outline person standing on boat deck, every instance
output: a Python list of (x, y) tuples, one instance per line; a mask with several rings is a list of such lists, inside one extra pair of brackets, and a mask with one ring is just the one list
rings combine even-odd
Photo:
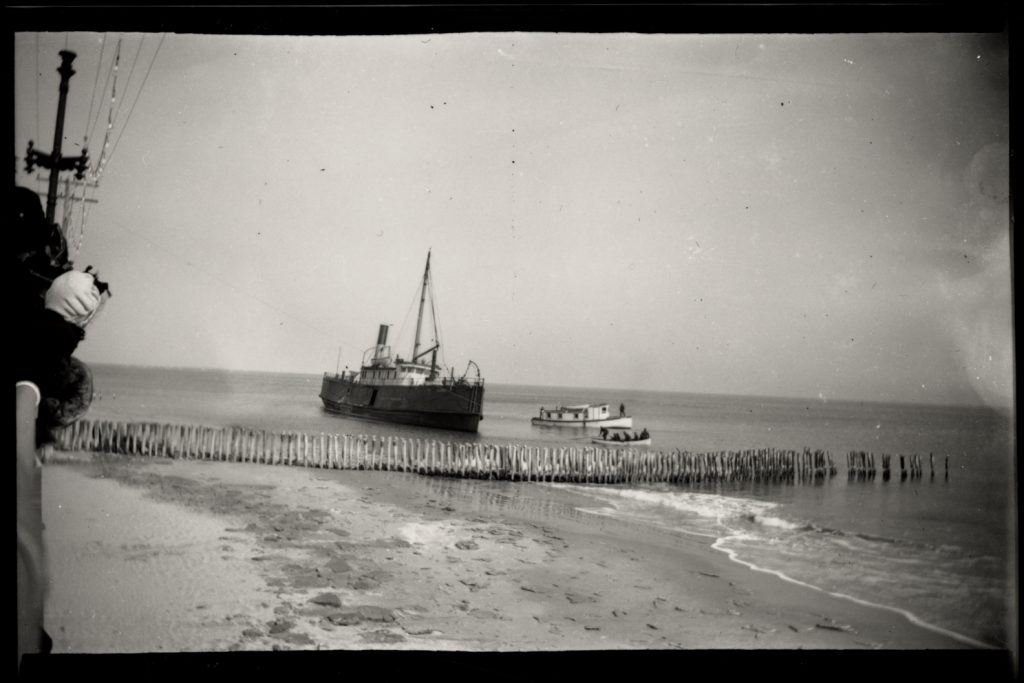
[(9, 354), (16, 383), (16, 472), (18, 631), (19, 667), (23, 653), (49, 653), (53, 644), (42, 623), (47, 586), (41, 500), (42, 471), (38, 448), (54, 442), (54, 429), (67, 425), (82, 414), (92, 398), (92, 380), (87, 366), (71, 356), (84, 334), (84, 327), (99, 308), (102, 298), (93, 274), (74, 270), (67, 258), (67, 246), (59, 227), (46, 221), (39, 196), (28, 188), (14, 187), (14, 223), (9, 227), (15, 252), (13, 293), (14, 299), (14, 352)]
[(624, 404), (620, 404), (620, 417), (625, 417), (625, 409)]
[(606, 427), (602, 427), (600, 430), (600, 434), (602, 439), (607, 439), (608, 431)]

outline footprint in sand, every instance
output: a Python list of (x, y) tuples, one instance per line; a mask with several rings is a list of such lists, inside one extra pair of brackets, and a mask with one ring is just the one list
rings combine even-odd
[(397, 633), (382, 629), (363, 633), (360, 636), (364, 642), (381, 644), (390, 643), (397, 643), (406, 641), (405, 637)]
[(342, 604), (341, 598), (335, 593), (329, 592), (320, 594), (310, 599), (309, 602), (320, 605), (331, 607), (340, 607)]

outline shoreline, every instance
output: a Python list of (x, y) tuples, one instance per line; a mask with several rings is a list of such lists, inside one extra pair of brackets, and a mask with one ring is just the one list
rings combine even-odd
[(990, 650), (994, 650), (998, 648), (965, 635), (928, 622), (908, 610), (893, 606), (861, 599), (847, 594), (830, 591), (791, 577), (782, 572), (761, 567), (755, 564), (739, 559), (733, 551), (719, 548), (716, 541), (711, 547), (729, 556), (730, 561), (747, 567), (752, 571), (761, 572), (775, 576), (784, 581), (840, 599), (846, 600), (859, 605), (875, 609), (885, 610), (901, 616), (914, 625), (955, 640), (969, 647)]
[[(972, 649), (969, 645), (882, 606), (865, 605), (741, 565), (705, 540), (689, 539), (574, 510), (577, 495), (533, 485), (370, 471), (304, 469), (240, 463), (113, 457), (79, 453), (44, 466), (44, 505), (52, 583), (46, 618), (58, 653), (174, 652), (367, 649), (499, 652), (695, 649), (840, 649), (863, 650)], [(136, 590), (130, 602), (112, 598), (112, 581)], [(145, 537), (132, 538), (134, 524)]]

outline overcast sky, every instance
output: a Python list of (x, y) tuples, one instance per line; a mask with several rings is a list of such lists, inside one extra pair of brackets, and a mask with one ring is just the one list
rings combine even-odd
[[(78, 154), (87, 134), (90, 157), (98, 163), (112, 112), (104, 166), (87, 211), (77, 265), (96, 265), (115, 293), (77, 352), (87, 362), (319, 373), (357, 364), (382, 323), (392, 323), (391, 341), (404, 356), (411, 351), (417, 287), (430, 249), (444, 358), (459, 374), (472, 359), (488, 382), (942, 403), (1010, 404), (1013, 372), (1008, 204), (1008, 53), (1004, 36), (970, 34), (668, 35), (513, 33), (308, 37), (23, 32), (15, 36), (15, 151), (21, 157), (30, 138), (44, 152), (52, 149), (61, 49), (77, 52), (67, 105), (64, 154)], [(15, 182), (42, 189), (46, 186), (25, 175), (19, 158)], [(74, 244), (83, 213), (77, 208), (71, 223)], [(117, 76), (110, 70), (118, 41), (121, 45)]]

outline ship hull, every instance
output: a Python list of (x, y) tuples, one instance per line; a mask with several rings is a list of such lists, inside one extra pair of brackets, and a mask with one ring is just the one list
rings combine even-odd
[(325, 409), (333, 413), (361, 419), (467, 432), (477, 432), (482, 413), (484, 387), (480, 384), (457, 383), (445, 385), (422, 385), (418, 386), (384, 385), (354, 382), (348, 379), (328, 375), (323, 378), (320, 396)]

